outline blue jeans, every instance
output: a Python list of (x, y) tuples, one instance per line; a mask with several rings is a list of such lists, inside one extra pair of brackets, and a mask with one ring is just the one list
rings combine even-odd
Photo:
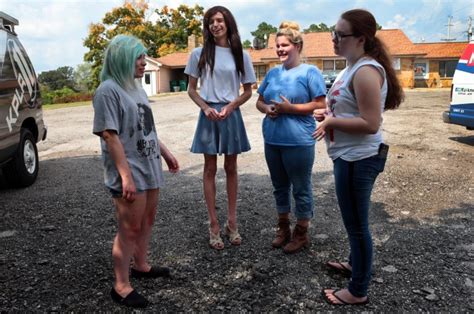
[(274, 189), (274, 195), (276, 202), (277, 213), (281, 214), (290, 213), (291, 209), (291, 204), (290, 191), (292, 186), (293, 197), (295, 201), (295, 208), (294, 212), (297, 219), (302, 220), (306, 220), (313, 217), (313, 200), (311, 176), (315, 155), (315, 145), (305, 146), (284, 146), (265, 144), (265, 156)]
[(349, 237), (350, 249), (349, 263), (352, 267), (352, 277), (349, 283), (348, 288), (352, 295), (359, 297), (363, 297), (367, 295), (368, 285), (371, 277), (372, 259), (372, 240), (368, 224), (368, 212), (370, 205), (370, 198), (374, 183), (379, 173), (383, 171), (387, 157), (377, 155), (368, 158), (353, 162), (349, 162), (345, 161), (340, 158), (334, 160), (334, 170), (336, 193), (344, 224)]

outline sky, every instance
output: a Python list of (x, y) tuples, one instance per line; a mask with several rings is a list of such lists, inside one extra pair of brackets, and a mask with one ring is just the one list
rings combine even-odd
[[(324, 23), (329, 26), (334, 25), (342, 12), (355, 8), (362, 8), (371, 11), (378, 23), (385, 29), (400, 28), (414, 42), (437, 42), (448, 37), (448, 16), (452, 16), (450, 34), (453, 39), (465, 41), (469, 15), (474, 19), (474, 0), (305, 0), (224, 0), (218, 1), (198, 0), (149, 0), (150, 12), (165, 5), (175, 8), (181, 4), (192, 6), (197, 3), (206, 9), (216, 5), (222, 5), (230, 9), (236, 19), (242, 40), (252, 40), (251, 32), (263, 21), (277, 27), (285, 20), (297, 21), (302, 30), (312, 24)], [(56, 69), (62, 66), (76, 67), (84, 62), (83, 57), (88, 50), (83, 45), (83, 41), (87, 37), (89, 24), (100, 22), (107, 12), (123, 4), (124, 0), (0, 0), (0, 10), (20, 20), (16, 30), (21, 41), (28, 53), (37, 73)]]

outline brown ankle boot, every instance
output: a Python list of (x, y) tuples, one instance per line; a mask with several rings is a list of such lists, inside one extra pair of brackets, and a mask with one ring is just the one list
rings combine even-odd
[(278, 228), (276, 233), (276, 237), (272, 242), (272, 246), (275, 248), (280, 248), (284, 246), (287, 242), (291, 240), (291, 236), (290, 221), (288, 218), (279, 218), (278, 223)]
[(286, 245), (284, 246), (283, 250), (284, 252), (289, 254), (298, 252), (300, 250), (305, 247), (308, 247), (310, 243), (309, 238), (307, 233), (308, 229), (308, 227), (304, 227), (298, 224), (297, 224), (294, 229), (291, 241)]

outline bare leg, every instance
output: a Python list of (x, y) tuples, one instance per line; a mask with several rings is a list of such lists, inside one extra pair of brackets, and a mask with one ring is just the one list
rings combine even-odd
[(130, 260), (134, 253), (137, 241), (142, 231), (142, 222), (146, 204), (145, 194), (137, 194), (134, 202), (129, 202), (121, 198), (114, 198), (114, 202), (116, 209), (118, 224), (118, 231), (115, 237), (112, 250), (113, 264), (115, 279), (115, 283), (114, 288), (117, 293), (123, 297), (127, 296), (132, 290), (129, 280), (129, 272)]
[(148, 255), (149, 242), (150, 242), (152, 230), (156, 215), (159, 196), (159, 189), (155, 189), (151, 190), (148, 190), (144, 192), (146, 198), (145, 213), (144, 213), (141, 226), (142, 226), (142, 231), (137, 241), (134, 257), (134, 263), (133, 268), (139, 271), (147, 272), (151, 270), (151, 266), (148, 262), (147, 253)]
[(204, 194), (208, 212), (211, 231), (215, 234), (219, 232), (220, 229), (217, 216), (216, 209), (216, 187), (215, 180), (217, 169), (217, 155), (212, 155), (204, 154), (205, 164), (204, 162), (203, 182)]
[(226, 174), (226, 183), (228, 202), (228, 219), (229, 227), (234, 230), (237, 228), (237, 199), (238, 185), (237, 162), (237, 154), (232, 155), (225, 155), (224, 167)]

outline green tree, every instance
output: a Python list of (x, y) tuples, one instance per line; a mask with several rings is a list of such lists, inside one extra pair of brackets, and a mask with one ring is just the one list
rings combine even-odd
[(89, 25), (89, 33), (84, 42), (85, 47), (90, 49), (84, 56), (84, 60), (92, 64), (92, 79), (94, 88), (99, 85), (99, 76), (102, 65), (104, 51), (108, 43), (115, 35), (122, 34), (130, 34), (136, 36), (142, 40), (148, 47), (153, 46), (153, 31), (150, 30), (152, 23), (145, 20), (145, 14), (149, 6), (144, 1), (126, 1), (123, 6), (114, 8), (111, 12), (106, 13), (101, 22)]
[[(335, 25), (333, 25), (329, 27), (324, 23), (319, 23), (321, 24), (312, 24), (306, 29), (304, 29), (304, 33), (319, 32), (330, 32), (335, 30)], [(382, 26), (377, 23), (376, 24), (376, 28), (377, 30), (381, 30), (382, 28)]]
[(185, 5), (181, 5), (176, 9), (165, 6), (161, 9), (156, 9), (155, 13), (159, 16), (154, 29), (159, 39), (156, 52), (159, 57), (177, 51), (181, 51), (186, 49), (188, 45), (188, 37), (194, 34), (197, 38), (202, 37), (202, 21), (204, 13), (204, 8), (196, 4), (194, 7), (189, 7)]
[(92, 69), (92, 65), (89, 63), (84, 63), (77, 66), (74, 72), (74, 76), (75, 90), (82, 92), (88, 92), (93, 90)]
[(38, 77), (39, 82), (50, 90), (54, 91), (55, 90), (59, 90), (65, 87), (72, 89), (74, 88), (74, 71), (72, 67), (67, 66), (63, 66), (58, 68), (59, 69), (49, 71), (41, 72)]
[(90, 49), (84, 56), (84, 60), (91, 63), (92, 69), (92, 80), (94, 89), (99, 83), (99, 75), (102, 67), (103, 55), (108, 43), (115, 35), (122, 34), (129, 34), (140, 38), (148, 50), (148, 55), (155, 57), (161, 56), (160, 52), (165, 53), (169, 53), (181, 50), (187, 47), (187, 39), (189, 35), (194, 34), (198, 37), (202, 35), (201, 25), (204, 9), (200, 6), (189, 7), (185, 5), (181, 5), (176, 9), (169, 9), (166, 5), (161, 9), (154, 10), (158, 15), (158, 20), (154, 23), (148, 20), (149, 12), (149, 8), (147, 2), (143, 0), (130, 0), (125, 2), (122, 6), (113, 9), (105, 15), (101, 22), (89, 25), (89, 33), (84, 42), (85, 47)]
[(333, 30), (335, 26), (329, 27), (324, 23), (319, 23), (321, 24), (311, 24), (308, 28), (303, 31), (304, 33), (317, 32), (328, 32)]
[(277, 28), (265, 22), (263, 22), (258, 25), (256, 30), (250, 33), (253, 37), (254, 35), (254, 47), (258, 49), (258, 48), (262, 48), (266, 46), (269, 35), (277, 32)]
[(245, 40), (242, 44), (243, 48), (246, 49), (250, 48), (252, 47), (252, 43), (248, 40)]

